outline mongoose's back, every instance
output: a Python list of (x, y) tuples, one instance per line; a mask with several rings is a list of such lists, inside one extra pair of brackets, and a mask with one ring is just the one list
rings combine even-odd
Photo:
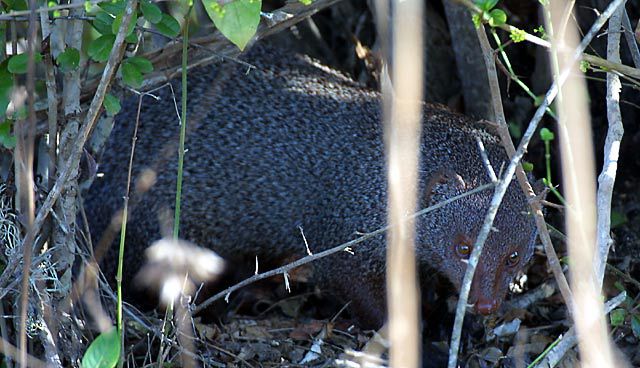
[[(386, 225), (386, 175), (378, 93), (365, 90), (348, 78), (305, 57), (258, 45), (245, 58), (257, 68), (247, 73), (246, 67), (228, 64), (190, 72), (188, 132), (186, 147), (180, 236), (215, 251), (238, 267), (253, 269), (256, 255), (262, 265), (274, 265), (306, 255), (301, 226), (312, 251), (329, 248)], [(134, 161), (134, 177), (146, 168), (154, 169), (158, 180), (145, 195), (134, 197), (127, 234), (127, 272), (131, 276), (141, 264), (142, 250), (160, 236), (158, 214), (173, 210), (177, 167), (178, 120), (168, 87), (157, 102), (149, 98), (143, 102)], [(422, 146), (420, 208), (489, 182), (474, 136), (481, 136), (496, 171), (507, 160), (496, 138), (463, 116), (425, 106)], [(531, 256), (534, 228), (523, 194), (512, 184), (496, 222), (497, 231), (490, 235), (470, 297), (481, 313), (495, 310), (505, 296), (509, 281)], [(451, 204), (418, 220), (418, 260), (423, 281), (438, 270), (459, 287), (465, 265), (464, 259), (483, 220), (492, 192), (486, 191)], [(315, 263), (314, 275), (324, 287), (353, 302), (363, 321), (379, 324), (384, 316), (384, 235), (356, 247), (354, 256), (343, 252)], [(104, 176), (97, 179), (85, 199), (94, 238), (99, 235), (122, 204), (137, 104), (132, 101), (121, 112), (99, 167)]]

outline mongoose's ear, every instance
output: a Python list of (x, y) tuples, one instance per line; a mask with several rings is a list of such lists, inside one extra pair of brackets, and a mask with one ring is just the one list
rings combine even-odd
[(424, 204), (426, 206), (434, 205), (438, 202), (458, 193), (466, 188), (466, 184), (463, 178), (459, 174), (452, 170), (444, 170), (444, 169), (436, 172), (429, 180), (425, 189)]

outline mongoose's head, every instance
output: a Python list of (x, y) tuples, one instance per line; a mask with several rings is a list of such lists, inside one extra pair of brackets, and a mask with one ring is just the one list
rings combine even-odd
[[(477, 313), (488, 314), (497, 311), (505, 297), (511, 282), (532, 256), (536, 234), (534, 219), (528, 213), (528, 206), (524, 195), (514, 181), (508, 189), (494, 222), (493, 229), (486, 242), (476, 270), (469, 297), (469, 302)], [(459, 291), (467, 265), (467, 261), (484, 220), (494, 191), (489, 189), (463, 198), (429, 214), (418, 222), (418, 256), (421, 262), (428, 262), (449, 279)], [(464, 176), (452, 171), (442, 171), (434, 176), (427, 185), (427, 205), (432, 205), (470, 190), (482, 184), (477, 179)]]

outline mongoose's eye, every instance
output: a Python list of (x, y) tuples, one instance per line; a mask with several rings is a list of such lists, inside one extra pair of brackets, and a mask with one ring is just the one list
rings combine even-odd
[(468, 259), (470, 255), (471, 251), (471, 247), (468, 243), (458, 242), (455, 246), (455, 250), (458, 256), (463, 259)]
[(513, 267), (517, 265), (519, 263), (520, 257), (519, 253), (516, 251), (515, 251), (511, 253), (507, 259), (507, 264), (509, 267)]

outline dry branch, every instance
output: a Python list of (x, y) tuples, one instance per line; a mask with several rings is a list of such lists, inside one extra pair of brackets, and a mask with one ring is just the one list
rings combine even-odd
[[(194, 309), (193, 313), (195, 314), (203, 310), (214, 302), (223, 298), (227, 299), (231, 293), (241, 288), (261, 280), (284, 273), (296, 268), (332, 254), (348, 250), (351, 247), (371, 238), (382, 234), (389, 230), (390, 226), (387, 226), (365, 234), (358, 238), (318, 253), (304, 257), (281, 267), (272, 270), (257, 274), (234, 285), (208, 298)], [(405, 218), (410, 219), (422, 216), (463, 198), (483, 191), (493, 187), (494, 183), (489, 183), (475, 188), (472, 190), (450, 198), (417, 212), (411, 216)]]
[[(606, 262), (611, 245), (613, 241), (610, 236), (611, 224), (611, 204), (617, 169), (620, 145), (624, 131), (619, 103), (621, 86), (620, 79), (616, 73), (607, 73), (607, 91), (606, 98), (608, 126), (604, 149), (604, 161), (602, 171), (598, 178), (597, 201), (597, 247), (594, 262), (596, 280), (600, 289), (603, 281)], [(614, 62), (620, 62), (620, 30), (624, 9), (622, 5), (612, 16), (609, 21), (607, 51), (607, 60)]]

